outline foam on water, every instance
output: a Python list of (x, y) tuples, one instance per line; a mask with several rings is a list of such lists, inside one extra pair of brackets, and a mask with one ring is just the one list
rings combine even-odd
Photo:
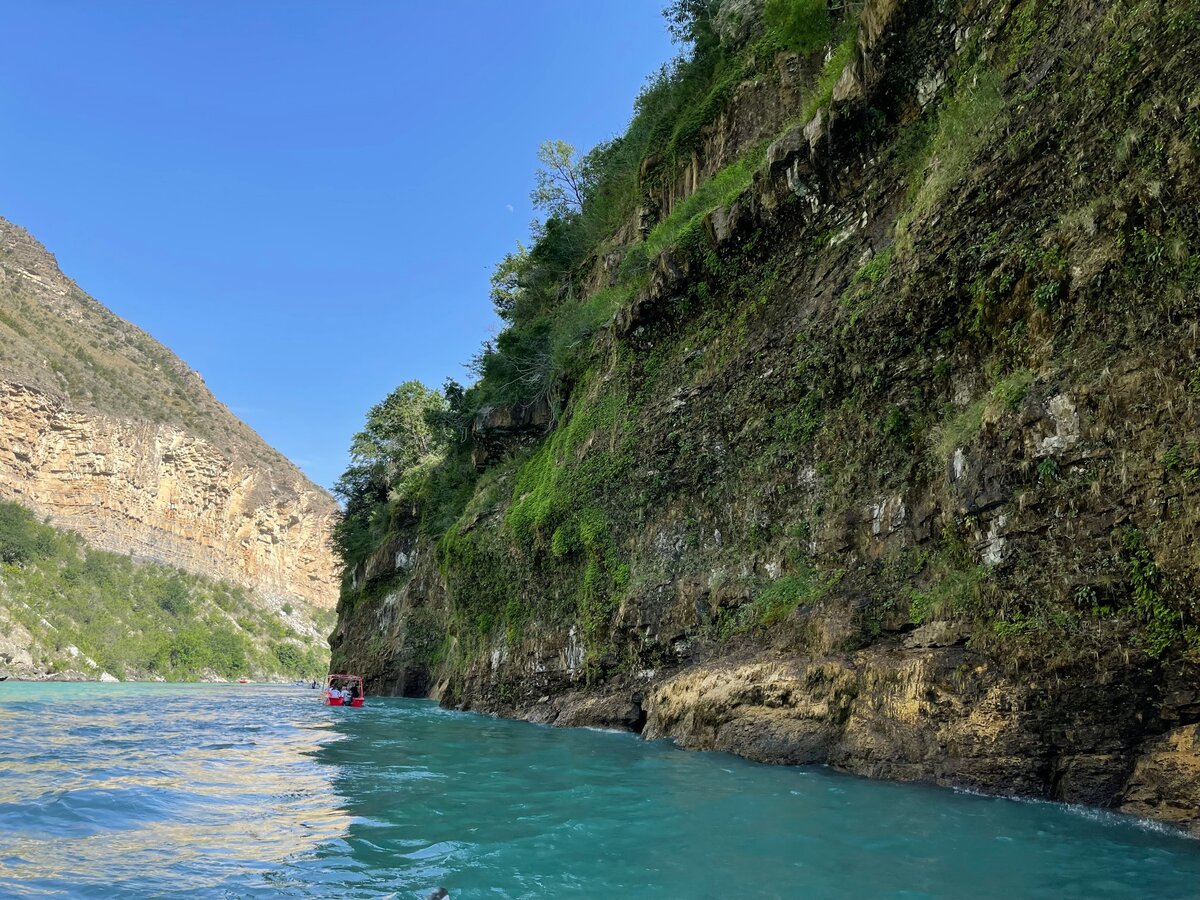
[(362, 711), (322, 707), (312, 690), (245, 686), (0, 684), (0, 896), (139, 897), (178, 894), (221, 897), (424, 897), (443, 884), (455, 900), (467, 897), (1005, 897), (1086, 898), (1196, 897), (1200, 876), (1200, 843), (1107, 812), (846, 777), (822, 768), (772, 768), (720, 754), (693, 754), (626, 734), (592, 730), (560, 730), (442, 710), (421, 701), (373, 700)]

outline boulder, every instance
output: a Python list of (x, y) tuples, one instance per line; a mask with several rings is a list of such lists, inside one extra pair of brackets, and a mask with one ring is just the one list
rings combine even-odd
[(1145, 745), (1125, 786), (1120, 805), (1122, 811), (1179, 825), (1200, 837), (1200, 725), (1192, 724), (1171, 730)]

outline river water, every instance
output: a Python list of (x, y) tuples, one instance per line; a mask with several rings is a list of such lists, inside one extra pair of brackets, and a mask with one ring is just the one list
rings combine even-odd
[(275, 687), (0, 683), (0, 896), (137, 897), (167, 896), (422, 897), (444, 885), (453, 897), (725, 898), (785, 897), (1162, 898), (1200, 896), (1200, 842), (1105, 813), (968, 795), (931, 787), (866, 781), (817, 768), (775, 768), (720, 754), (689, 753), (628, 735), (587, 730), (559, 730), (443, 710), (425, 701), (371, 699), (361, 711), (323, 707), (315, 690)]

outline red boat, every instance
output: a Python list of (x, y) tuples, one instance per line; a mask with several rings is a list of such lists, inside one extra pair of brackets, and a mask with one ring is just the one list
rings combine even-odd
[[(323, 694), (327, 705), (337, 706), (363, 707), (364, 701), (363, 680), (361, 676), (349, 674), (330, 674), (327, 679)], [(342, 690), (348, 690), (351, 698), (347, 700), (343, 697)]]

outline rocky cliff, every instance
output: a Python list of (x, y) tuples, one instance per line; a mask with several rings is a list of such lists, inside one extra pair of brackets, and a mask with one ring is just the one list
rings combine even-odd
[(830, 39), (784, 41), (754, 3), (723, 3), (722, 57), (698, 106), (677, 111), (672, 145), (643, 159), (631, 219), (579, 266), (572, 283), (612, 311), (555, 388), (565, 398), (532, 446), (527, 432), (512, 447), (476, 418), (475, 458), (486, 470), (463, 491), (429, 490), (426, 513), (397, 518), (368, 577), (354, 579), (340, 600), (333, 664), (364, 672), (374, 692), (434, 695), (451, 704), (564, 725), (605, 724), (775, 763), (827, 763), (848, 771), (1103, 805), (1200, 829), (1200, 543), (1200, 251), (1200, 81), (1200, 5), (1190, 1), (1130, 2), (872, 0), (833, 11)]
[(78, 532), (96, 547), (242, 584), (278, 606), (291, 599), (322, 608), (335, 603), (338, 577), (327, 535), (337, 508), (329, 495), (313, 484), (216, 400), (198, 375), (151, 337), (112, 314), (61, 273), (53, 257), (21, 228), (0, 219), (0, 498), (15, 500), (58, 525)]

